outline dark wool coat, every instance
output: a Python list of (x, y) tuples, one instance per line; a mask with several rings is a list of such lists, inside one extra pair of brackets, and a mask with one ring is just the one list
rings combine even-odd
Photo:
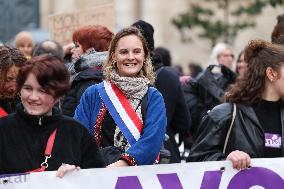
[(14, 112), (16, 108), (16, 105), (20, 102), (20, 98), (21, 97), (17, 96), (11, 99), (0, 99), (0, 106), (5, 112), (9, 114), (10, 113)]
[(103, 77), (103, 73), (102, 70), (98, 70), (91, 68), (88, 69), (83, 71), (78, 74), (73, 81), (71, 86), (71, 90), (67, 93), (62, 102), (61, 109), (61, 110), (63, 114), (68, 116), (73, 117), (74, 115), (75, 110), (80, 101), (80, 99), (85, 90), (90, 86), (101, 82)]
[(152, 61), (157, 75), (155, 86), (161, 93), (164, 99), (165, 104), (166, 108), (167, 118), (167, 133), (169, 136), (169, 140), (165, 142), (165, 148), (171, 151), (171, 163), (177, 163), (181, 161), (178, 145), (175, 140), (174, 135), (178, 133), (181, 135), (187, 135), (189, 132), (191, 120), (190, 116), (185, 100), (181, 85), (179, 81), (179, 77), (177, 73), (174, 69), (170, 67), (162, 66), (162, 60), (158, 57), (154, 57)]

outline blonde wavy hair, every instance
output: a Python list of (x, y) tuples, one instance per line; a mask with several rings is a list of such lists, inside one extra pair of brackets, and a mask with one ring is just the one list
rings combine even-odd
[(110, 80), (110, 76), (111, 72), (116, 71), (117, 73), (117, 67), (113, 65), (113, 63), (112, 54), (115, 53), (116, 48), (118, 43), (120, 39), (126, 36), (133, 35), (137, 36), (141, 41), (142, 43), (145, 56), (145, 60), (142, 68), (138, 74), (138, 77), (144, 76), (150, 80), (150, 84), (154, 85), (155, 80), (153, 68), (150, 56), (150, 52), (148, 48), (147, 44), (143, 36), (139, 30), (135, 27), (127, 27), (118, 32), (111, 41), (108, 53), (108, 57), (103, 67), (104, 76), (106, 80)]

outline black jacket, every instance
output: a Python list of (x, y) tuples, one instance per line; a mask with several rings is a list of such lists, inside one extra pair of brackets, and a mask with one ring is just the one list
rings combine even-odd
[(179, 79), (177, 72), (172, 67), (163, 66), (161, 59), (157, 56), (154, 56), (152, 60), (157, 76), (155, 83), (155, 86), (163, 96), (166, 108), (167, 118), (167, 133), (169, 137), (169, 140), (165, 142), (165, 148), (171, 152), (171, 163), (177, 163), (181, 161), (180, 154), (177, 143), (175, 140), (175, 134), (179, 133), (181, 135), (188, 135), (190, 128), (191, 119), (188, 110), (187, 106), (185, 102), (184, 96)]
[(13, 98), (9, 99), (0, 99), (0, 106), (5, 112), (9, 114), (13, 112), (15, 112), (16, 106), (20, 101), (20, 97), (18, 95)]
[[(251, 106), (237, 105), (237, 109), (236, 116), (230, 135), (227, 146), (225, 154), (222, 153), (225, 140), (231, 121), (232, 117), (232, 105), (229, 103), (225, 103), (215, 107), (215, 108), (206, 115), (202, 121), (199, 135), (193, 146), (188, 158), (187, 157), (187, 161), (207, 161), (224, 160), (231, 151), (238, 150), (243, 151), (249, 154), (251, 158), (264, 158), (265, 139), (264, 132), (252, 107)], [(282, 137), (283, 135), (284, 127), (284, 109), (281, 109)], [(283, 137), (282, 138), (282, 156), (284, 157)]]
[(66, 95), (62, 101), (61, 108), (61, 110), (63, 114), (68, 116), (73, 117), (74, 115), (75, 110), (80, 101), (80, 99), (84, 91), (90, 86), (101, 82), (103, 77), (103, 72), (102, 70), (98, 70), (94, 68), (89, 68), (89, 69), (82, 71), (76, 76), (71, 85), (71, 89)]
[(52, 116), (45, 116), (41, 118), (41, 126), (39, 121), (39, 117), (26, 114), (23, 109), (23, 107), (20, 103), (17, 107), (16, 112), (0, 119), (0, 174), (15, 173), (21, 173), (33, 170), (39, 168), (41, 164), (45, 159), (44, 153), (48, 139), (51, 133), (57, 128), (57, 132), (51, 156), (48, 160), (48, 166), (47, 171), (57, 170), (62, 163), (66, 163), (79, 166), (82, 168), (89, 168), (104, 167), (105, 163), (102, 157), (96, 142), (94, 138), (89, 133), (85, 127), (73, 119), (66, 116), (61, 115), (58, 110), (54, 109)]
[(216, 66), (210, 64), (203, 73), (200, 74), (196, 80), (190, 80), (188, 84), (186, 84), (183, 88), (185, 95), (185, 100), (190, 112), (192, 120), (191, 128), (191, 132), (194, 138), (199, 136), (195, 133), (197, 131), (203, 116), (210, 110), (217, 105), (221, 104), (221, 99), (225, 93), (225, 92), (229, 85), (235, 82), (237, 76), (234, 72), (222, 65), (221, 65), (221, 74), (216, 74), (212, 73), (212, 69)]

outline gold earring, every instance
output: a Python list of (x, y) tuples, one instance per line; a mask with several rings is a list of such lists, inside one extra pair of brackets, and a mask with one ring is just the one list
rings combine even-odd
[(115, 68), (117, 67), (116, 63), (118, 63), (114, 60), (112, 60), (112, 67)]

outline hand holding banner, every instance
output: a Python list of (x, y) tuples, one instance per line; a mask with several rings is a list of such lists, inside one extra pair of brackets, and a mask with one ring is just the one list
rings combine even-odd
[[(63, 179), (55, 178), (56, 172), (50, 172), (34, 173), (26, 175), (24, 174), (8, 177), (0, 177), (0, 188), (10, 189), (14, 188), (21, 189), (49, 189), (56, 188), (77, 189), (81, 188), (88, 189), (148, 189), (188, 189), (186, 188), (195, 189), (248, 189), (254, 186), (262, 187), (267, 189), (284, 188), (284, 163), (283, 158), (272, 158), (270, 159), (252, 159), (252, 168), (240, 171), (233, 169), (231, 162), (227, 161), (213, 162), (189, 163), (143, 166), (119, 168), (87, 169), (73, 172), (66, 175)], [(223, 167), (224, 171), (219, 169)]]

